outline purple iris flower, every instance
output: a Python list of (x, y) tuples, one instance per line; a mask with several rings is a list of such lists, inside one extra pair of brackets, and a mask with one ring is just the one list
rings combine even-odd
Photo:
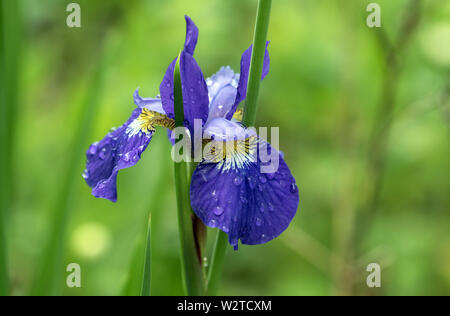
[[(207, 226), (220, 229), (229, 235), (229, 243), (237, 249), (239, 240), (244, 244), (252, 245), (265, 243), (279, 236), (289, 225), (296, 213), (299, 202), (299, 194), (295, 180), (283, 159), (283, 155), (264, 140), (258, 137), (255, 131), (245, 128), (240, 122), (239, 104), (246, 98), (252, 47), (248, 48), (242, 55), (240, 75), (236, 73), (229, 67), (223, 67), (213, 76), (205, 80), (202, 72), (193, 56), (198, 38), (198, 29), (191, 19), (186, 16), (187, 30), (184, 48), (180, 55), (180, 72), (184, 106), (185, 126), (194, 136), (194, 120), (200, 120), (203, 128), (203, 142), (208, 149), (193, 174), (190, 188), (191, 206), (195, 213)], [(134, 97), (136, 108), (127, 122), (119, 128), (112, 131), (101, 141), (90, 146), (87, 152), (87, 166), (83, 175), (94, 196), (107, 199), (114, 202), (118, 199), (116, 186), (118, 171), (135, 165), (150, 142), (156, 126), (168, 127), (169, 132), (174, 129), (174, 70), (177, 58), (169, 66), (160, 86), (160, 96), (151, 99), (141, 98), (136, 90)], [(270, 61), (268, 52), (266, 48), (262, 80), (268, 74)], [(266, 156), (277, 158), (277, 168), (270, 170)]]

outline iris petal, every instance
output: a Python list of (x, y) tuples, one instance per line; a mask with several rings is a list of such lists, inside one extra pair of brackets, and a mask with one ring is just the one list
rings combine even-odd
[(161, 99), (159, 98), (142, 98), (139, 94), (139, 89), (140, 88), (136, 89), (133, 96), (134, 100), (134, 103), (140, 108), (145, 108), (152, 111), (158, 112), (165, 115), (165, 113), (162, 107)]
[[(235, 102), (231, 109), (228, 113), (226, 117), (228, 119), (232, 119), (233, 116), (240, 103), (246, 98), (250, 67), (253, 45), (252, 45), (242, 54), (241, 61), (240, 78), (238, 87)], [(270, 68), (270, 58), (269, 53), (267, 48), (270, 42), (266, 42), (266, 49), (261, 80), (262, 80), (268, 75)]]
[(92, 193), (95, 197), (108, 199), (113, 202), (117, 202), (117, 190), (116, 183), (118, 171), (133, 166), (140, 160), (142, 152), (146, 149), (151, 140), (153, 133), (153, 129), (142, 120), (144, 109), (135, 109), (128, 121), (122, 126), (111, 132), (104, 138), (100, 142), (92, 144), (86, 153), (87, 159), (86, 169), (83, 175), (88, 185), (93, 189)]
[[(291, 172), (278, 152), (279, 168), (273, 173), (267, 174), (261, 172), (262, 160), (258, 157), (255, 162), (248, 162), (244, 164), (234, 164), (235, 168), (229, 168), (229, 164), (221, 162), (215, 163), (202, 162), (195, 171), (192, 178), (190, 195), (192, 207), (197, 216), (209, 227), (218, 228), (228, 234), (230, 244), (236, 248), (240, 239), (243, 244), (252, 245), (265, 243), (279, 236), (289, 225), (296, 213), (299, 201), (299, 193)], [(273, 149), (267, 142), (260, 141), (270, 154)]]
[(199, 31), (197, 27), (190, 17), (186, 15), (185, 17), (186, 23), (186, 35), (185, 44), (184, 48), (186, 52), (192, 55), (193, 55), (197, 44), (198, 39)]
[[(185, 48), (180, 55), (180, 73), (181, 77), (183, 94), (184, 110), (186, 125), (192, 132), (194, 127), (194, 119), (201, 119), (205, 124), (207, 119), (209, 110), (209, 103), (207, 86), (202, 72), (200, 68), (192, 55), (194, 50), (198, 32), (193, 21), (187, 18), (187, 32)], [(174, 118), (174, 71), (177, 59), (175, 59), (169, 66), (166, 72), (160, 87), (162, 106), (168, 117)]]
[(209, 107), (210, 109), (208, 119), (209, 120), (220, 117), (224, 118), (233, 106), (236, 98), (237, 93), (237, 89), (239, 78), (239, 74), (235, 74), (233, 70), (229, 67), (222, 67), (216, 74), (206, 80), (208, 88), (209, 99), (210, 103)]

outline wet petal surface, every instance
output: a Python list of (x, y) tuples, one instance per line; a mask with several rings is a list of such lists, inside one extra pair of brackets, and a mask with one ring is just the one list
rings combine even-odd
[[(199, 165), (193, 174), (190, 193), (192, 206), (195, 213), (207, 226), (220, 229), (228, 234), (230, 245), (237, 247), (239, 239), (243, 244), (252, 245), (265, 243), (279, 236), (289, 225), (296, 213), (299, 201), (299, 195), (297, 186), (293, 177), (282, 157), (278, 153), (279, 167), (274, 173), (261, 173), (261, 167), (263, 163), (259, 156), (256, 162), (251, 162), (232, 164), (228, 164), (224, 162), (216, 163), (210, 163), (204, 162)], [(265, 143), (263, 147), (268, 149), (269, 155), (273, 149), (269, 144)]]

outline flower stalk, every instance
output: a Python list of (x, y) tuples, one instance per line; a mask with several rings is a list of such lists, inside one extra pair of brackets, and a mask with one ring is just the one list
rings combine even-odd
[[(194, 214), (191, 208), (189, 193), (188, 170), (190, 170), (187, 161), (174, 162), (174, 171), (178, 213), (178, 220), (180, 239), (182, 271), (183, 281), (186, 294), (190, 296), (199, 296), (204, 294), (204, 282), (201, 256), (199, 256), (199, 249), (195, 239), (194, 224)], [(174, 98), (175, 120), (175, 127), (184, 127), (184, 116), (182, 87), (180, 71), (180, 60), (181, 56), (179, 56), (175, 67), (174, 76)]]
[[(263, 69), (266, 45), (268, 31), (270, 19), (270, 15), (272, 0), (259, 0), (256, 21), (253, 44), (252, 54), (246, 100), (243, 119), (242, 123), (247, 127), (255, 125), (257, 108), (257, 103)], [(208, 273), (207, 289), (206, 291), (207, 295), (216, 295), (221, 278), (226, 252), (228, 248), (228, 235), (224, 232), (219, 230), (217, 237), (216, 243), (214, 247), (209, 274)]]

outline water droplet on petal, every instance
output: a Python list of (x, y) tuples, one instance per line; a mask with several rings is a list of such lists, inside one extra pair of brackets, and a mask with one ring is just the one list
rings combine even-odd
[(252, 190), (255, 189), (256, 185), (256, 182), (254, 178), (249, 176), (248, 179), (249, 185)]
[(293, 182), (290, 186), (290, 192), (292, 193), (296, 193), (298, 190), (298, 188), (296, 184), (294, 183)]
[(94, 155), (96, 154), (97, 150), (97, 144), (94, 144), (90, 146), (89, 150), (89, 154)]
[(171, 87), (171, 83), (169, 82), (167, 82), (166, 87), (169, 88)]
[(260, 227), (260, 225), (261, 227), (263, 222), (261, 218), (257, 218), (256, 221), (256, 226)]
[(263, 213), (266, 211), (266, 207), (265, 204), (261, 203), (260, 208), (260, 212)]
[(260, 182), (264, 184), (265, 183), (267, 182), (267, 178), (263, 176), (260, 176), (259, 179)]
[(106, 158), (106, 148), (102, 148), (102, 149), (99, 154), (99, 158), (103, 160)]
[(224, 208), (220, 206), (218, 206), (214, 208), (214, 214), (217, 216), (221, 216), (224, 212)]
[(125, 161), (126, 163), (130, 161), (130, 155), (131, 154), (127, 153), (123, 156), (124, 163)]
[(83, 177), (86, 181), (89, 177), (89, 171), (86, 169), (85, 169), (82, 176), (83, 176)]
[(211, 220), (209, 221), (207, 226), (211, 227), (212, 228), (216, 228), (217, 226), (217, 222), (215, 220)]
[(174, 95), (172, 94), (171, 93), (170, 98), (173, 102), (174, 98)]
[(274, 207), (272, 203), (268, 203), (268, 207), (270, 211), (273, 211), (274, 209)]
[(242, 184), (243, 180), (243, 178), (239, 176), (238, 176), (234, 178), (233, 182), (236, 186), (240, 186)]

